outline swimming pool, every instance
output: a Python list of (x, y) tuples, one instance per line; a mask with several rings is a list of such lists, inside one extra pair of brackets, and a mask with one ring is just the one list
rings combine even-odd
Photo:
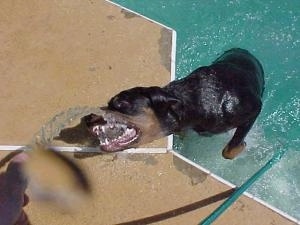
[(115, 0), (115, 2), (171, 27), (177, 31), (176, 79), (183, 77), (196, 68), (210, 63), (220, 54), (231, 47), (241, 47), (249, 50), (262, 62), (265, 72), (266, 86), (263, 109), (256, 123), (246, 139), (247, 143), (247, 149), (238, 159), (231, 161), (222, 159), (221, 152), (223, 147), (230, 138), (233, 132), (208, 138), (199, 136), (192, 132), (175, 137), (175, 146), (178, 152), (227, 180), (237, 185), (241, 184), (267, 161), (272, 157), (273, 153), (280, 148), (289, 149), (285, 157), (251, 188), (249, 192), (274, 206), (295, 217), (300, 219), (300, 112), (300, 34), (299, 30), (300, 10), (300, 4), (298, 0), (277, 1), (267, 0), (263, 1), (215, 0), (192, 0), (188, 1), (182, 0), (173, 1), (167, 0)]

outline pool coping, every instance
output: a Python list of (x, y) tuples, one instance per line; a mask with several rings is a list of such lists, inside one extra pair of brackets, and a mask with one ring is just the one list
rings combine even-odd
[[(138, 148), (125, 150), (124, 152), (129, 153), (148, 153), (152, 154), (156, 153), (158, 154), (170, 152), (175, 156), (181, 159), (187, 163), (202, 171), (206, 173), (218, 181), (232, 188), (236, 187), (235, 185), (213, 173), (205, 168), (201, 166), (181, 155), (173, 150), (173, 135), (169, 135), (167, 142), (167, 148)], [(145, 19), (168, 29), (172, 31), (172, 35), (171, 62), (170, 81), (175, 80), (176, 50), (176, 44), (177, 34), (175, 30), (165, 25), (151, 19), (138, 13), (111, 1), (105, 0), (105, 1), (117, 6), (128, 11), (136, 14)], [(275, 207), (245, 191), (244, 195), (265, 206), (266, 207), (279, 214), (291, 221), (300, 224), (300, 221)], [(85, 148), (77, 147), (67, 147), (63, 146), (53, 148), (60, 151), (71, 152), (99, 152), (99, 148), (89, 148), (83, 147)], [(18, 145), (0, 145), (0, 151), (5, 150), (16, 150), (21, 148), (26, 148), (26, 146)]]

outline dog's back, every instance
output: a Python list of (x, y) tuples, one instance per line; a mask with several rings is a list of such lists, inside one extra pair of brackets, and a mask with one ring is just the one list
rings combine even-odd
[[(175, 110), (181, 120), (180, 127), (192, 127), (199, 132), (220, 133), (238, 126), (252, 116), (253, 113), (260, 111), (261, 103), (261, 99), (264, 87), (264, 74), (262, 66), (256, 58), (246, 50), (235, 48), (227, 51), (218, 58), (209, 66), (201, 67), (195, 70), (188, 76), (180, 80), (174, 81), (169, 84), (164, 88), (167, 92), (181, 100), (181, 104)], [(201, 124), (197, 126), (193, 125)]]
[(235, 67), (240, 70), (244, 70), (245, 71), (244, 75), (248, 75), (251, 80), (250, 83), (251, 83), (254, 88), (255, 86), (258, 95), (261, 96), (263, 95), (264, 87), (264, 73), (263, 68), (260, 62), (248, 51), (244, 49), (238, 48), (234, 48), (227, 51), (218, 58), (212, 63), (212, 65), (225, 64)]

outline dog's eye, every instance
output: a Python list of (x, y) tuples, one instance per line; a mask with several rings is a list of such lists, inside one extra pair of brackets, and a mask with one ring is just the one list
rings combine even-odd
[(109, 104), (110, 108), (117, 110), (121, 112), (126, 111), (131, 108), (131, 105), (129, 101), (122, 99), (118, 98), (120, 97), (117, 97), (113, 98), (111, 102)]
[(114, 103), (114, 107), (117, 109), (129, 109), (131, 105), (128, 101), (117, 101), (115, 102)]

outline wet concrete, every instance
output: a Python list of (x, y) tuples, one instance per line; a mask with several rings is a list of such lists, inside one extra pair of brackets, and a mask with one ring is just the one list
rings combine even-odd
[(159, 47), (159, 53), (161, 57), (161, 62), (164, 67), (170, 72), (171, 70), (171, 54), (170, 50), (172, 47), (172, 32), (169, 30), (162, 28), (161, 31), (161, 36), (159, 40), (158, 39)]
[(179, 158), (175, 156), (173, 158), (173, 164), (174, 164), (176, 169), (180, 171), (185, 175), (187, 175), (190, 179), (191, 186), (192, 185), (196, 185), (205, 181), (208, 175), (208, 174), (205, 173), (191, 165), (186, 163), (186, 162)]

